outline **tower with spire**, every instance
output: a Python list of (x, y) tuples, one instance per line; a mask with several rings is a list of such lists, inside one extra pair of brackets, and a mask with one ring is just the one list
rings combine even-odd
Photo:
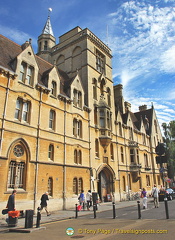
[(50, 7), (48, 10), (48, 17), (45, 25), (40, 36), (38, 38), (38, 51), (37, 55), (44, 59), (45, 60), (49, 62), (51, 62), (51, 51), (53, 46), (55, 46), (56, 42), (56, 38), (54, 36), (50, 20), (50, 13), (52, 10)]

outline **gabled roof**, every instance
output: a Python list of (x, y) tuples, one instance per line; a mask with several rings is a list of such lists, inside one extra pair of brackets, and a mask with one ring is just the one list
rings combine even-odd
[(0, 66), (1, 66), (10, 70), (10, 71), (14, 71), (14, 70), (11, 63), (22, 51), (22, 47), (14, 42), (7, 38), (2, 35), (0, 35)]
[(148, 135), (149, 134), (151, 133), (152, 124), (153, 112), (153, 108), (150, 109), (144, 110), (145, 111), (140, 111), (135, 113), (128, 111), (127, 113), (123, 114), (122, 115), (123, 123), (126, 124), (127, 124), (128, 116), (130, 114), (132, 122), (133, 122), (133, 126), (140, 131), (141, 126), (141, 122), (145, 123), (146, 120), (149, 124), (149, 129), (146, 131)]
[[(12, 64), (17, 57), (17, 56), (23, 52), (23, 50), (22, 46), (19, 45), (7, 38), (2, 35), (0, 35), (0, 66), (1, 66), (9, 70), (10, 71), (15, 71)], [(47, 87), (48, 87), (48, 85), (47, 78), (50, 72), (54, 67), (55, 66), (46, 61), (39, 57), (40, 56), (35, 55), (35, 58), (39, 69), (38, 78), (38, 83)], [(60, 86), (61, 92), (62, 94), (67, 95), (67, 90), (69, 87), (73, 79), (70, 79), (67, 74), (63, 71), (59, 69), (58, 68), (58, 73), (60, 78), (61, 84), (61, 88)]]

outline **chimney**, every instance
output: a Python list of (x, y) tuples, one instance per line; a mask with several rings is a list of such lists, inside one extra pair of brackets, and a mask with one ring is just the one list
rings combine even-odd
[(124, 105), (125, 103), (125, 112), (131, 111), (131, 104), (130, 103), (125, 101)]
[(143, 106), (139, 106), (139, 110), (140, 112), (143, 111), (147, 110), (147, 105), (141, 105)]
[(21, 45), (22, 49), (23, 50), (27, 48), (30, 44), (29, 40), (28, 42), (27, 40), (25, 43)]

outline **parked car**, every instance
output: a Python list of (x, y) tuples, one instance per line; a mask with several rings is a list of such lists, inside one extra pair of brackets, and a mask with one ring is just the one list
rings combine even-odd
[(160, 190), (159, 195), (159, 201), (164, 201), (164, 198), (167, 198), (167, 200), (171, 200), (170, 201), (174, 199), (175, 197), (175, 191), (173, 189), (169, 188), (168, 189), (162, 190)]

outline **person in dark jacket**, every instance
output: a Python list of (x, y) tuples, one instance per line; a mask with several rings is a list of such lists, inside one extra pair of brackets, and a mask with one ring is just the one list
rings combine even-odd
[(9, 196), (7, 204), (8, 211), (15, 211), (15, 196), (17, 192), (16, 190), (13, 190), (12, 194)]
[(51, 215), (48, 210), (47, 207), (47, 201), (49, 200), (48, 196), (48, 192), (46, 192), (42, 195), (41, 200), (41, 204), (40, 202), (41, 208), (41, 212), (43, 209), (44, 208), (47, 214), (47, 216), (50, 216)]

